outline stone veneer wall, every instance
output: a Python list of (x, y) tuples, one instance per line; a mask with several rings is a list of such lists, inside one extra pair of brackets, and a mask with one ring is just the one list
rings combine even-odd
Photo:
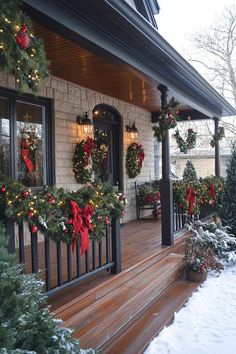
[[(53, 100), (53, 114), (55, 118), (55, 156), (56, 186), (71, 189), (76, 189), (80, 187), (75, 181), (72, 169), (72, 159), (76, 142), (84, 138), (81, 133), (77, 125), (76, 120), (77, 115), (81, 115), (87, 110), (90, 116), (96, 104), (104, 103), (114, 107), (118, 110), (121, 115), (123, 123), (123, 132), (124, 136), (123, 141), (123, 161), (124, 181), (123, 179), (124, 193), (128, 199), (128, 204), (126, 208), (126, 213), (123, 219), (123, 222), (136, 218), (136, 208), (134, 186), (135, 180), (140, 181), (148, 181), (154, 179), (154, 159), (153, 134), (151, 124), (151, 116), (150, 112), (136, 106), (77, 85), (54, 76), (50, 76), (46, 81), (44, 86), (39, 95)], [(130, 123), (134, 120), (139, 131), (139, 142), (143, 145), (145, 153), (145, 158), (141, 173), (134, 179), (129, 179), (126, 173), (125, 160), (127, 147), (131, 143), (125, 130), (126, 124)], [(0, 87), (3, 87), (15, 90), (15, 78), (0, 71)]]

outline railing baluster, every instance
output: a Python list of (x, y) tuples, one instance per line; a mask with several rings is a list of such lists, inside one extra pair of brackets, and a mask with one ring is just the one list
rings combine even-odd
[(121, 272), (121, 253), (120, 234), (120, 223), (119, 219), (114, 219), (113, 217), (111, 226), (112, 238), (112, 260), (114, 264), (114, 266), (112, 266), (111, 271), (114, 274)]
[(67, 244), (67, 265), (68, 277), (68, 281), (71, 281), (72, 279), (72, 261), (71, 246), (70, 244)]
[(24, 264), (25, 262), (25, 253), (24, 236), (24, 227), (22, 222), (21, 225), (20, 223), (18, 227), (19, 239), (19, 259), (20, 263)]
[(85, 270), (86, 268), (85, 272), (88, 273), (89, 271), (89, 248), (86, 252), (85, 250)]
[(99, 267), (103, 266), (102, 265), (102, 240), (101, 240), (98, 245), (99, 259)]
[(32, 273), (37, 273), (38, 271), (38, 234), (36, 233), (32, 233), (31, 231), (31, 251), (32, 269)]
[(80, 247), (77, 243), (76, 245), (76, 259), (77, 273), (77, 277), (80, 277), (81, 275), (81, 260), (80, 251)]
[(92, 255), (93, 269), (94, 271), (96, 268), (96, 246), (95, 241), (92, 241)]
[(109, 225), (106, 225), (105, 235), (106, 239), (106, 263), (110, 263), (110, 229)]
[(6, 234), (9, 235), (8, 249), (9, 253), (14, 253), (15, 251), (15, 225), (14, 221), (8, 218), (6, 218)]
[(45, 269), (46, 275), (46, 280), (45, 278), (46, 284), (46, 291), (49, 291), (51, 287), (51, 271), (50, 267), (51, 263), (50, 250), (50, 242), (48, 238), (45, 238), (45, 265), (46, 271)]
[(56, 246), (57, 256), (57, 268), (58, 282), (58, 286), (62, 284), (62, 268), (61, 251), (61, 242), (57, 242)]

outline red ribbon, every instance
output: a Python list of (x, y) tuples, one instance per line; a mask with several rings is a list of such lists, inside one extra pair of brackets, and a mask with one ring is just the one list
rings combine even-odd
[(195, 202), (195, 197), (196, 193), (190, 186), (187, 191), (186, 197), (186, 201), (190, 202), (189, 203), (188, 212), (190, 214), (192, 214), (193, 210), (193, 206)]
[(28, 144), (26, 142), (22, 142), (21, 150), (21, 154), (22, 158), (24, 161), (26, 165), (27, 169), (30, 173), (34, 171), (35, 167), (34, 163), (29, 159), (29, 156), (30, 152), (29, 154)]
[(210, 197), (211, 195), (214, 200), (216, 197), (216, 193), (215, 188), (213, 184), (211, 184), (209, 191)]
[(83, 147), (83, 152), (87, 153), (86, 154), (86, 163), (88, 166), (88, 160), (91, 156), (92, 155), (92, 151), (95, 146), (93, 142), (93, 139), (88, 137)]
[(84, 209), (80, 208), (77, 203), (71, 200), (70, 202), (71, 208), (71, 212), (73, 216), (72, 221), (74, 233), (74, 236), (72, 244), (72, 252), (74, 252), (78, 236), (79, 233), (81, 236), (80, 249), (81, 247), (81, 255), (83, 255), (88, 248), (88, 230), (94, 231), (93, 226), (91, 223), (91, 217), (93, 213), (94, 209), (91, 205), (87, 205)]

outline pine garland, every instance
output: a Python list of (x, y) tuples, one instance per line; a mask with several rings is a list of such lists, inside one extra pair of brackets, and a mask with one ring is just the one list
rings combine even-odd
[(83, 140), (76, 144), (74, 156), (73, 161), (73, 171), (76, 179), (79, 183), (84, 184), (90, 181), (91, 181), (92, 173), (93, 172), (92, 165), (92, 158), (91, 160), (93, 150), (95, 146), (94, 147), (93, 139), (92, 139), (88, 137), (86, 140)]
[(133, 144), (130, 144), (127, 150), (126, 164), (127, 172), (129, 178), (135, 178), (141, 171), (143, 161), (145, 156), (144, 151), (141, 144), (135, 143), (131, 143)]
[(191, 128), (190, 127), (187, 131), (187, 134), (185, 134), (186, 138), (187, 139), (182, 138), (180, 134), (178, 129), (176, 129), (175, 133), (173, 136), (176, 140), (177, 144), (179, 148), (181, 153), (187, 154), (188, 151), (192, 149), (196, 146), (196, 138), (197, 132), (196, 132)]
[[(33, 35), (30, 18), (20, 9), (21, 2), (18, 0), (0, 1), (0, 66), (5, 72), (15, 76), (19, 91), (23, 92), (30, 88), (36, 95), (39, 91), (44, 79), (49, 75), (48, 66), (48, 62), (46, 58), (43, 44), (41, 40)], [(22, 34), (22, 28), (29, 40), (29, 45), (25, 48), (20, 47), (17, 41)]]
[[(35, 233), (40, 230), (44, 236), (56, 241), (63, 241), (72, 244), (81, 241), (81, 234), (76, 233), (73, 221), (75, 216), (72, 211), (71, 202), (76, 203), (81, 219), (86, 227), (90, 238), (94, 240), (100, 240), (104, 235), (106, 225), (111, 223), (112, 218), (120, 218), (124, 213), (124, 208), (127, 201), (122, 193), (118, 193), (115, 187), (108, 183), (89, 183), (77, 191), (71, 192), (56, 188), (37, 192), (36, 194), (19, 183), (15, 181), (0, 181), (0, 215), (4, 214), (8, 217), (14, 219), (17, 223), (27, 222), (32, 233)], [(90, 222), (91, 227), (88, 227)]]
[(225, 137), (225, 132), (224, 127), (219, 127), (217, 130), (216, 134), (213, 134), (212, 140), (210, 141), (210, 145), (213, 147), (215, 147), (217, 143), (221, 140), (222, 140), (223, 137)]
[(158, 119), (158, 123), (154, 128), (153, 126), (154, 133), (154, 137), (156, 137), (159, 142), (161, 142), (165, 136), (168, 129), (175, 128), (179, 119), (177, 107), (179, 103), (172, 97), (169, 102), (166, 108), (167, 109), (162, 110)]

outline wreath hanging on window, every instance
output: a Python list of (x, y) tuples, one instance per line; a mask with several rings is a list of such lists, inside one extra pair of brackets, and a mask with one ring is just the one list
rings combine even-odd
[(179, 103), (172, 97), (169, 102), (166, 108), (162, 110), (158, 119), (157, 126), (153, 127), (154, 133), (154, 137), (160, 142), (162, 141), (166, 134), (167, 130), (172, 129), (170, 128), (175, 128), (177, 124), (177, 120), (179, 120), (178, 112), (177, 107)]
[(94, 133), (94, 148), (92, 152), (92, 158), (93, 170), (94, 172), (100, 180), (105, 181), (108, 179), (107, 171), (108, 161), (108, 152), (109, 138), (106, 132), (103, 130), (96, 129)]
[(23, 92), (29, 87), (34, 93), (38, 92), (44, 79), (49, 75), (48, 65), (42, 41), (34, 36), (32, 32), (31, 20), (20, 9), (20, 0), (12, 0), (10, 1), (0, 1), (0, 21), (1, 25), (0, 36), (0, 67), (7, 73), (9, 73), (15, 76), (19, 91)]
[(129, 178), (135, 178), (141, 171), (141, 170), (145, 155), (144, 152), (142, 145), (137, 143), (133, 143), (131, 144), (130, 144), (127, 150), (126, 164), (127, 172)]
[(222, 140), (223, 137), (225, 137), (225, 132), (224, 127), (219, 127), (217, 130), (216, 134), (213, 134), (213, 137), (210, 143), (211, 146), (214, 147), (215, 147), (217, 143), (221, 140)]
[(187, 131), (187, 133), (185, 133), (186, 139), (185, 139), (182, 137), (181, 136), (178, 129), (176, 129), (175, 133), (173, 136), (175, 139), (179, 148), (181, 153), (187, 154), (188, 151), (192, 149), (196, 146), (196, 138), (197, 132), (196, 132), (191, 128), (190, 127)]

